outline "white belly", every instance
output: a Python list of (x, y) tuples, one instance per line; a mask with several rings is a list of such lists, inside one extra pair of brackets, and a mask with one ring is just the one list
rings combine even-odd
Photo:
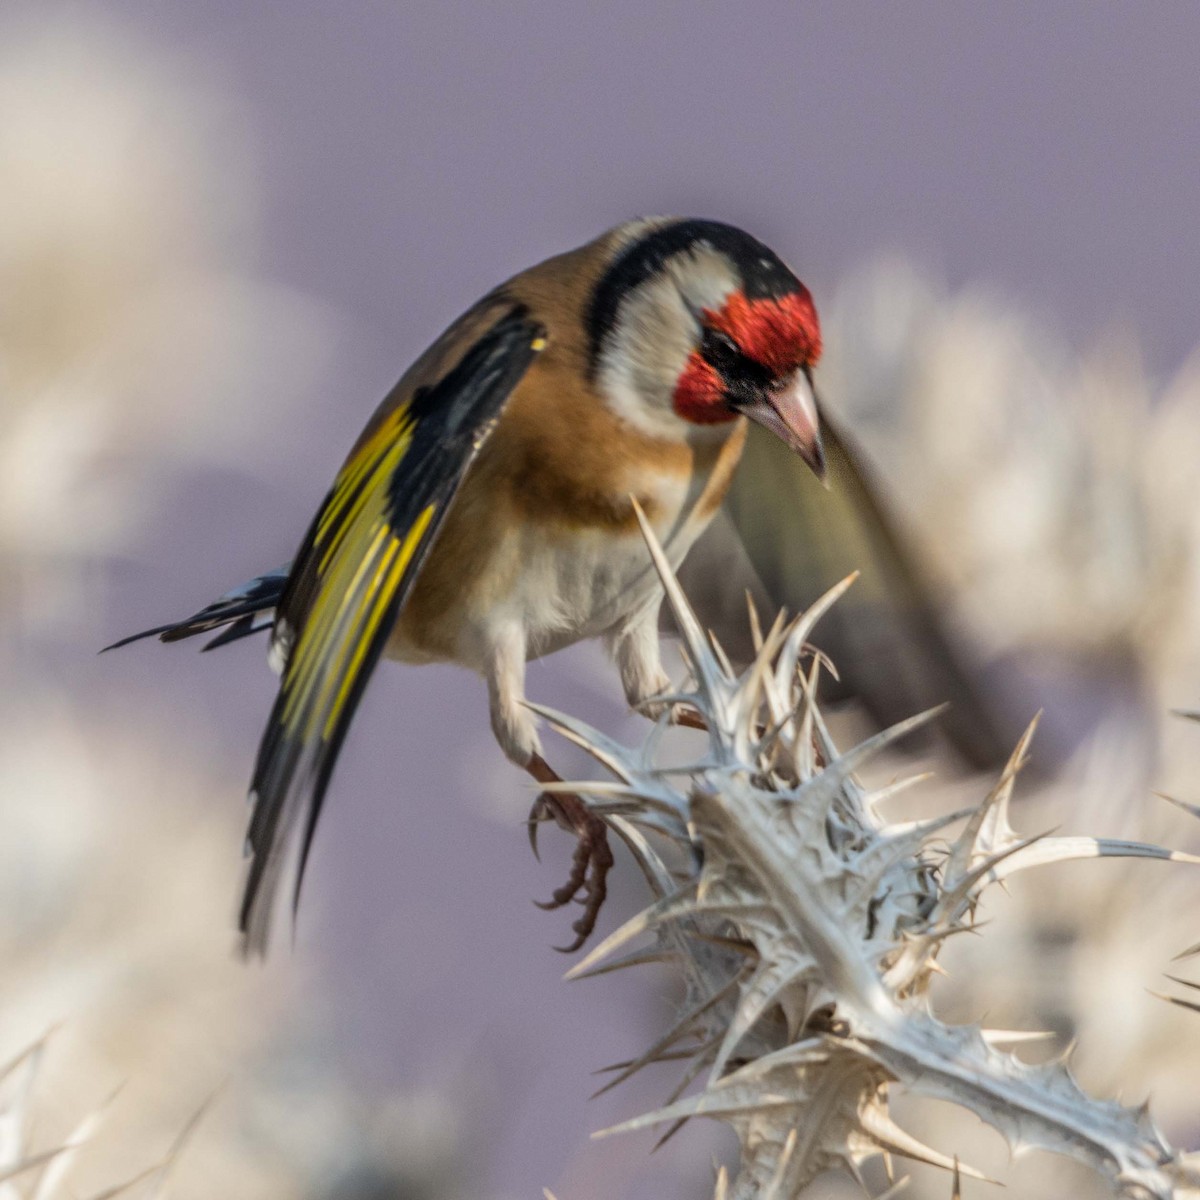
[[(523, 551), (524, 566), (506, 612), (497, 614), (502, 620), (518, 613), (526, 630), (528, 658), (535, 658), (579, 641), (616, 630), (662, 598), (662, 587), (641, 531), (622, 533), (588, 529), (564, 531), (551, 537), (525, 537)], [(676, 483), (672, 503), (663, 504), (653, 527), (673, 566), (678, 566), (707, 523), (688, 505), (685, 487)]]

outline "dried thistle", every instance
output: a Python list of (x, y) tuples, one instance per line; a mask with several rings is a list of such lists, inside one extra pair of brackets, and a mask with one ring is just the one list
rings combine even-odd
[[(805, 644), (816, 622), (853, 580), (845, 581), (797, 619), (757, 635), (758, 659), (740, 675), (704, 636), (647, 524), (642, 526), (683, 638), (693, 684), (666, 699), (699, 711), (709, 731), (706, 754), (682, 766), (660, 766), (659, 748), (671, 714), (663, 714), (645, 745), (632, 751), (566, 715), (540, 708), (542, 715), (611, 771), (616, 781), (577, 785), (629, 846), (656, 895), (653, 903), (603, 942), (569, 974), (578, 977), (649, 961), (671, 962), (684, 976), (686, 996), (678, 1022), (638, 1058), (619, 1067), (614, 1084), (654, 1061), (683, 1061), (683, 1079), (664, 1107), (605, 1132), (667, 1124), (667, 1135), (694, 1115), (718, 1117), (733, 1126), (742, 1146), (736, 1179), (719, 1179), (717, 1195), (743, 1200), (794, 1196), (822, 1171), (840, 1167), (859, 1177), (865, 1159), (895, 1153), (941, 1166), (959, 1176), (980, 1174), (905, 1132), (889, 1114), (894, 1087), (966, 1107), (1002, 1134), (1014, 1152), (1042, 1148), (1083, 1162), (1109, 1180), (1118, 1195), (1144, 1200), (1200, 1196), (1200, 1158), (1171, 1150), (1143, 1107), (1093, 1099), (1080, 1090), (1064, 1057), (1033, 1066), (1003, 1048), (1030, 1036), (942, 1022), (933, 1012), (928, 992), (945, 941), (974, 927), (980, 895), (1022, 870), (1072, 859), (1125, 855), (1197, 863), (1194, 857), (1145, 843), (1085, 837), (1019, 836), (1009, 823), (1009, 803), (1035, 727), (1029, 727), (997, 784), (976, 808), (908, 825), (887, 821), (879, 807), (898, 787), (869, 791), (855, 774), (872, 757), (935, 714), (917, 716), (842, 753), (832, 740), (816, 698), (821, 661)], [(614, 953), (645, 934), (651, 943), (614, 959)]]

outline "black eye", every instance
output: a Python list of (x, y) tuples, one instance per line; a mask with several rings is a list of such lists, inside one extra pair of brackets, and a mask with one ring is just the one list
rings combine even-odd
[(731, 337), (718, 330), (706, 327), (703, 331), (700, 347), (701, 356), (722, 378), (728, 390), (739, 395), (746, 395), (769, 388), (774, 383), (768, 369), (744, 354)]
[(703, 331), (700, 348), (702, 357), (721, 374), (726, 374), (735, 369), (743, 356), (735, 343), (729, 336), (718, 330), (706, 326)]

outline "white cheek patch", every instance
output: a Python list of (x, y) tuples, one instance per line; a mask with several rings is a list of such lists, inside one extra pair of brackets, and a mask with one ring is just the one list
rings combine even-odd
[(673, 409), (674, 390), (699, 337), (698, 315), (705, 309), (720, 310), (737, 281), (727, 260), (716, 252), (700, 246), (673, 258), (659, 274), (633, 291), (621, 304), (615, 324), (604, 345), (597, 373), (598, 384), (609, 406), (619, 417), (651, 436), (679, 441), (695, 435), (698, 427), (678, 416)]
[(716, 311), (723, 307), (731, 291), (739, 286), (739, 280), (727, 259), (715, 250), (699, 245), (682, 254), (675, 256), (667, 266), (667, 271), (679, 293), (692, 311), (698, 313), (705, 309)]
[(686, 435), (687, 423), (674, 413), (672, 401), (676, 384), (694, 345), (694, 325), (669, 280), (659, 277), (634, 291), (623, 303), (602, 352), (597, 378), (603, 396), (615, 414), (641, 431), (660, 438), (679, 439)]

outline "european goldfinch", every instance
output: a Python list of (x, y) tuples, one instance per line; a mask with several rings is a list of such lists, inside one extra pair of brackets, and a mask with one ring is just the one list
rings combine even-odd
[[(340, 747), (373, 668), (381, 656), (409, 663), (454, 662), (475, 670), (487, 681), (492, 728), (504, 753), (542, 784), (558, 779), (542, 756), (536, 720), (523, 701), (526, 662), (587, 638), (602, 637), (616, 662), (629, 705), (644, 708), (669, 686), (660, 658), (659, 613), (663, 593), (634, 516), (637, 499), (673, 564), (678, 565), (724, 504), (773, 596), (798, 608), (854, 567), (877, 567), (882, 589), (894, 588), (899, 631), (930, 660), (943, 661), (938, 627), (844, 443), (819, 417), (812, 376), (822, 349), (818, 317), (808, 290), (772, 250), (738, 228), (704, 219), (634, 220), (516, 275), (469, 308), (414, 364), (379, 406), (343, 466), (290, 565), (256, 579), (181, 622), (146, 631), (168, 641), (220, 628), (215, 645), (270, 628), (270, 660), (282, 679), (261, 743), (251, 782), (250, 865), (239, 919), (248, 950), (265, 950), (274, 900), (298, 835), (295, 896)], [(611, 860), (602, 823), (575, 797), (546, 792), (539, 807), (580, 835), (571, 877), (547, 907), (585, 900), (572, 950), (593, 930)], [(880, 690), (927, 701), (899, 665)], [(880, 647), (851, 647), (844, 665), (852, 677)], [(832, 495), (798, 472), (813, 476), (831, 475)], [(944, 690), (962, 695), (957, 675)]]

